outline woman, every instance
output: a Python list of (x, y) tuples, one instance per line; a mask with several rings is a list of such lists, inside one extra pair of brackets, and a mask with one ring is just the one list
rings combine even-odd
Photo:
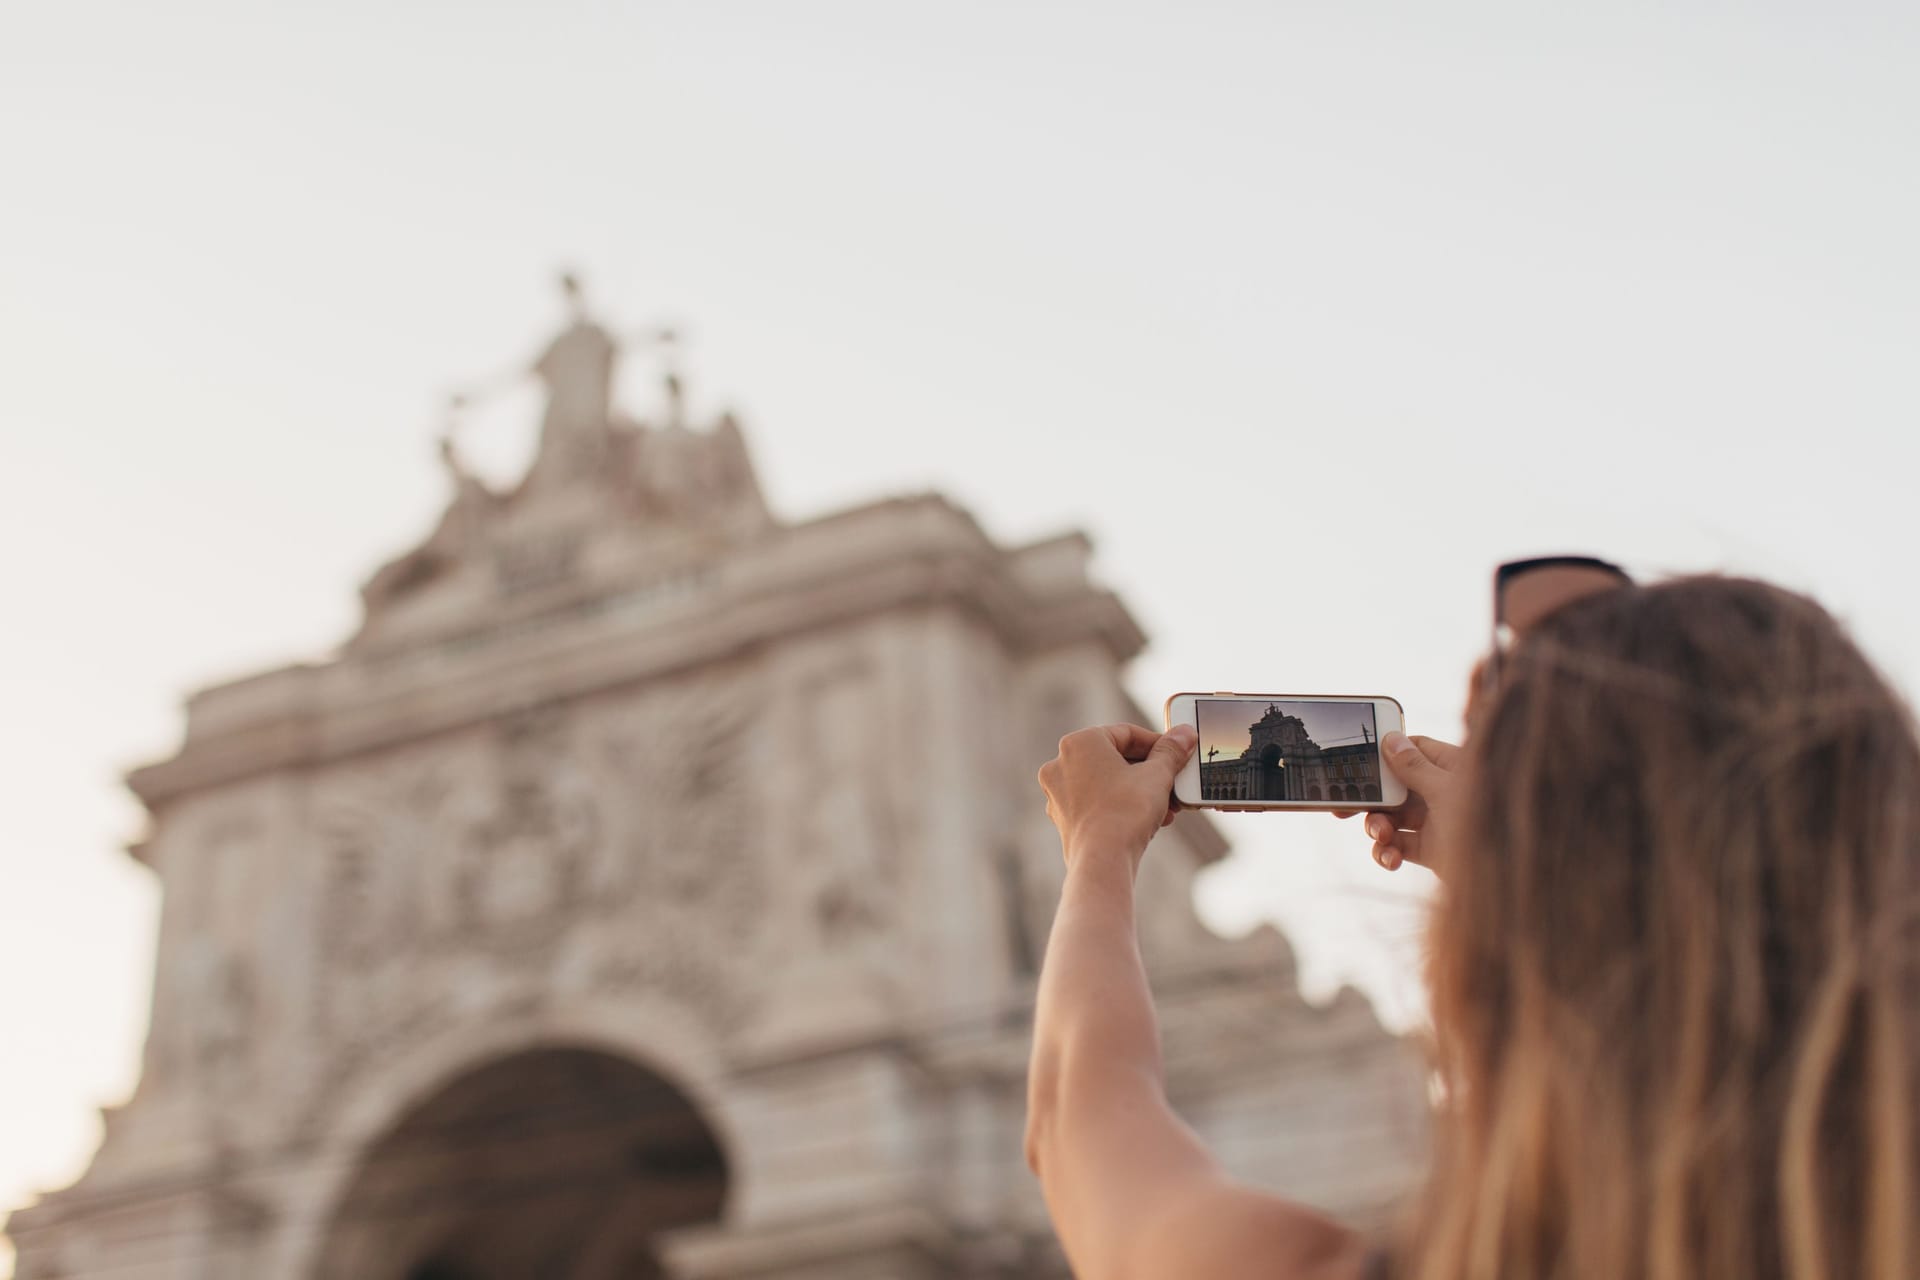
[(1165, 1102), (1154, 1015), (1133, 932), (1133, 875), (1154, 831), (1170, 819), (1169, 783), (1194, 749), (1194, 733), (1113, 726), (1072, 734), (1040, 775), (1069, 869), (1040, 984), (1026, 1149), (1079, 1280), (1310, 1280), (1388, 1276), (1395, 1280), (1913, 1280), (1920, 1268), (1920, 754), (1910, 714), (1828, 614), (1810, 600), (1759, 583), (1708, 576), (1638, 587), (1601, 562), (1558, 560), (1504, 568), (1497, 593), (1508, 636), (1471, 682), (1465, 747), (1389, 735), (1384, 759), (1414, 794), (1406, 809), (1366, 819), (1382, 867), (1418, 860), (1441, 876), (1427, 942), (1437, 1113), (1431, 1168), (1391, 1240), (1365, 1240), (1319, 1213), (1230, 1181)]

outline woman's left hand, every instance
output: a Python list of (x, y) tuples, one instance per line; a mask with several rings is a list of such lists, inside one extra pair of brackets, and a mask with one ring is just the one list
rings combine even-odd
[(1048, 814), (1062, 835), (1063, 853), (1070, 867), (1086, 847), (1112, 843), (1126, 849), (1135, 866), (1155, 832), (1171, 821), (1181, 807), (1172, 795), (1174, 780), (1198, 745), (1195, 728), (1181, 724), (1163, 735), (1130, 723), (1083, 729), (1060, 740), (1058, 755), (1039, 770), (1039, 781), (1048, 798)]

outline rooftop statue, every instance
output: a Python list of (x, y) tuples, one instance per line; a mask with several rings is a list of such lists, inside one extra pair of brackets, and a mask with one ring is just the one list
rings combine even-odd
[[(451, 499), (437, 526), (422, 544), (380, 569), (361, 590), (369, 616), (467, 566), (480, 566), (522, 556), (532, 542), (553, 540), (555, 527), (573, 527), (581, 539), (614, 529), (735, 533), (763, 527), (769, 520), (737, 420), (725, 413), (704, 430), (689, 426), (685, 381), (678, 367), (679, 333), (661, 326), (619, 338), (589, 312), (579, 278), (568, 273), (561, 281), (570, 321), (532, 363), (478, 391), (452, 397), (438, 447), (452, 486)], [(493, 490), (463, 462), (456, 440), (464, 412), (498, 391), (522, 382), (531, 373), (547, 391), (537, 451), (524, 477), (508, 491)], [(623, 416), (614, 402), (615, 377), (621, 356), (648, 348), (661, 360), (662, 419), (659, 426)]]
[(564, 481), (587, 475), (604, 464), (611, 433), (612, 385), (619, 349), (614, 337), (587, 314), (578, 278), (570, 274), (561, 277), (573, 322), (554, 339), (532, 367), (548, 388), (548, 401), (541, 428), (539, 451), (530, 479), (551, 477)]

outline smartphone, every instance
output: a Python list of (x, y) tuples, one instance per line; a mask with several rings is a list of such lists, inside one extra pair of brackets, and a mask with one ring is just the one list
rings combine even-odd
[(1184, 806), (1232, 811), (1320, 811), (1394, 808), (1407, 801), (1406, 788), (1383, 764), (1379, 744), (1383, 734), (1404, 731), (1404, 709), (1391, 697), (1178, 692), (1166, 701), (1166, 727), (1189, 723), (1198, 730), (1198, 748), (1175, 781), (1174, 796)]

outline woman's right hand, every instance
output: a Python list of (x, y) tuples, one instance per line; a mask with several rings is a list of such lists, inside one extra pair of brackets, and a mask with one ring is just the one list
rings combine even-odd
[[(1460, 792), (1460, 746), (1428, 737), (1389, 733), (1382, 740), (1382, 755), (1390, 771), (1409, 788), (1408, 801), (1394, 809), (1367, 811), (1364, 827), (1372, 842), (1372, 857), (1382, 868), (1393, 872), (1404, 862), (1415, 862), (1443, 876), (1458, 827), (1460, 809), (1464, 799)], [(1336, 817), (1350, 818), (1359, 811), (1336, 811)]]

